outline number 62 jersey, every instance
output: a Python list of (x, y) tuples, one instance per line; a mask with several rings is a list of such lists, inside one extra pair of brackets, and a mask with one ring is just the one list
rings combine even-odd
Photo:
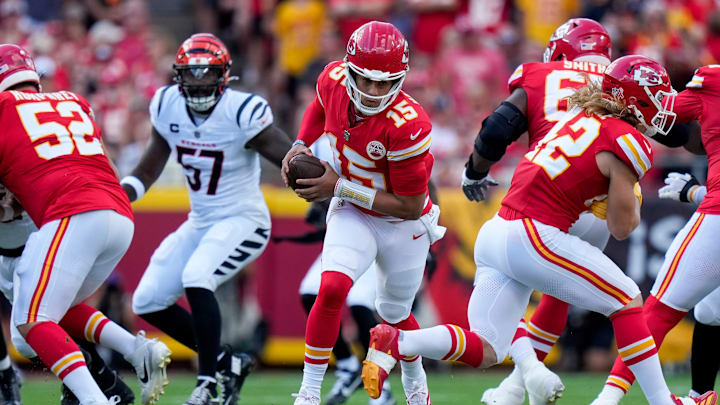
[(273, 123), (273, 115), (267, 101), (258, 95), (227, 89), (217, 103), (209, 116), (203, 121), (191, 116), (177, 84), (158, 89), (151, 102), (149, 108), (151, 122), (156, 131), (166, 140), (171, 150), (171, 155), (183, 168), (190, 197), (191, 211), (188, 218), (195, 227), (206, 227), (221, 219), (233, 216), (244, 216), (268, 227), (270, 223), (269, 212), (260, 189), (260, 160), (257, 152), (247, 147), (248, 142)]

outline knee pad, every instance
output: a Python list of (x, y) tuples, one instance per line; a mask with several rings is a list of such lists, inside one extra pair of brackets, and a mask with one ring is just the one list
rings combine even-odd
[(697, 322), (705, 325), (716, 326), (720, 326), (720, 315), (713, 310), (712, 306), (705, 303), (702, 301), (696, 305), (694, 309), (694, 316)]
[(378, 298), (376, 301), (376, 308), (379, 316), (386, 322), (390, 324), (396, 324), (408, 318), (411, 311), (412, 301), (403, 303), (396, 301), (391, 301)]
[(134, 313), (138, 315), (159, 311), (168, 307), (170, 305), (162, 305), (155, 301), (155, 295), (151, 288), (143, 288), (140, 284), (133, 294), (132, 301), (132, 308)]

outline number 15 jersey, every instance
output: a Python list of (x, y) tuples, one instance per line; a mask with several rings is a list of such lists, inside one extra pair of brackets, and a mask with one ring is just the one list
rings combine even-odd
[(188, 217), (194, 227), (206, 227), (221, 219), (233, 216), (243, 216), (254, 220), (268, 228), (270, 224), (269, 212), (260, 189), (260, 160), (257, 152), (247, 147), (248, 142), (273, 123), (273, 114), (266, 100), (254, 94), (226, 89), (209, 116), (200, 123), (197, 117), (192, 117), (177, 84), (158, 89), (149, 106), (150, 117), (153, 127), (167, 142), (171, 150), (171, 157), (183, 167), (190, 198), (191, 210)]
[(575, 108), (564, 115), (560, 120), (537, 145), (534, 149), (527, 153), (516, 169), (508, 193), (503, 200), (500, 216), (509, 220), (529, 217), (567, 232), (593, 199), (606, 197), (610, 180), (602, 174), (597, 166), (595, 155), (602, 151), (609, 151), (622, 161), (640, 178), (651, 168), (653, 154), (649, 144), (642, 134), (625, 121), (611, 116), (587, 115), (583, 109)]

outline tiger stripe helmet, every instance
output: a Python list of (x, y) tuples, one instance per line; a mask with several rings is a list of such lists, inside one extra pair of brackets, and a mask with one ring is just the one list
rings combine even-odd
[(217, 102), (228, 85), (230, 69), (232, 63), (228, 50), (221, 40), (211, 33), (199, 33), (191, 36), (182, 43), (176, 55), (176, 59), (173, 68), (173, 78), (186, 100), (186, 104), (193, 110), (202, 112), (210, 110)]

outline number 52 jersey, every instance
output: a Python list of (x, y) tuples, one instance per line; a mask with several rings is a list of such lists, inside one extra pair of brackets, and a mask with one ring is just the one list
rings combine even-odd
[(208, 226), (221, 219), (233, 216), (243, 216), (269, 227), (270, 223), (269, 212), (260, 189), (260, 160), (257, 152), (247, 147), (248, 142), (273, 123), (273, 115), (267, 101), (258, 95), (227, 89), (206, 119), (201, 122), (191, 116), (184, 99), (176, 84), (158, 89), (149, 106), (150, 117), (153, 127), (167, 142), (171, 150), (171, 155), (183, 168), (190, 197), (191, 211), (188, 217), (191, 223), (198, 228)]

